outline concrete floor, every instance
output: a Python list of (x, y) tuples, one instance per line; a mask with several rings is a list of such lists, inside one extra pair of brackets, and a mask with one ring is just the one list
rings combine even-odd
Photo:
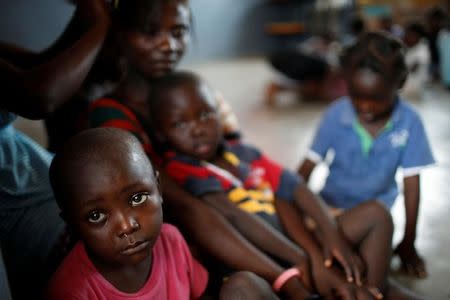
[[(291, 94), (280, 94), (278, 105), (274, 108), (268, 108), (263, 103), (264, 86), (274, 75), (262, 58), (247, 59), (182, 66), (184, 68), (196, 71), (209, 81), (211, 85), (223, 93), (234, 109), (239, 119), (245, 139), (260, 147), (273, 158), (289, 168), (296, 168), (303, 158), (307, 148), (310, 143), (321, 114), (325, 108), (326, 104), (299, 101)], [(424, 98), (412, 101), (422, 117), (438, 164), (424, 171), (422, 177), (422, 200), (416, 245), (428, 264), (429, 278), (420, 280), (413, 280), (394, 274), (395, 278), (407, 286), (430, 299), (442, 300), (450, 298), (450, 252), (447, 247), (450, 247), (450, 235), (446, 234), (450, 227), (450, 219), (447, 215), (450, 207), (450, 186), (447, 181), (450, 175), (450, 93), (437, 86), (431, 86), (425, 93)], [(404, 226), (404, 213), (402, 199), (398, 199), (392, 211), (396, 227), (394, 238), (394, 245), (401, 238)], [(16, 124), (40, 142), (45, 144), (45, 136), (40, 122), (18, 120)], [(311, 184), (313, 190), (319, 190), (327, 171), (323, 166), (314, 172)], [(393, 268), (397, 264), (394, 259)]]

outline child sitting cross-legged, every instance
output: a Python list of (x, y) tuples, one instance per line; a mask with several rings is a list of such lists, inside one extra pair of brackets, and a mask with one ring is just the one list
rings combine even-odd
[[(191, 255), (186, 243), (176, 228), (167, 224), (163, 224), (162, 201), (155, 172), (140, 143), (135, 137), (122, 130), (109, 128), (100, 128), (86, 131), (72, 138), (56, 155), (51, 165), (50, 176), (53, 189), (64, 218), (75, 235), (80, 239), (53, 276), (49, 286), (48, 299), (174, 299), (172, 300), (205, 298), (208, 281), (208, 273)], [(244, 272), (232, 276), (224, 286), (220, 299), (233, 299), (237, 295), (246, 299), (277, 299), (265, 281), (252, 274)]]
[[(165, 76), (154, 83), (150, 95), (152, 125), (155, 130), (156, 149), (165, 157), (164, 168), (181, 186), (227, 216), (227, 208), (231, 202), (250, 214), (259, 216), (304, 248), (309, 255), (314, 283), (319, 293), (325, 296), (338, 296), (344, 299), (364, 299), (383, 298), (383, 293), (390, 298), (386, 288), (386, 277), (391, 254), (392, 221), (388, 212), (376, 202), (365, 203), (334, 218), (324, 208), (321, 200), (310, 191), (297, 174), (284, 169), (253, 147), (237, 142), (225, 142), (222, 137), (221, 128), (212, 91), (205, 82), (192, 73), (180, 72)], [(255, 238), (251, 232), (253, 228), (243, 225), (244, 221), (237, 218), (231, 218), (230, 223), (256, 246), (263, 249), (267, 247), (268, 239)], [(304, 222), (304, 216), (310, 217), (316, 225), (314, 234), (306, 229)], [(339, 263), (333, 265), (333, 260)]]

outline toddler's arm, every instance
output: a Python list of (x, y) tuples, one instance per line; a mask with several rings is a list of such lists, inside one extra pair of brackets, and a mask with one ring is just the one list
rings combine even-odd
[(234, 204), (229, 201), (226, 194), (221, 192), (209, 193), (202, 197), (204, 201), (215, 209), (220, 213), (246, 238), (259, 249), (294, 265), (300, 265), (309, 273), (306, 254), (297, 246), (259, 217), (251, 214), (239, 208)]
[(309, 159), (305, 159), (302, 163), (300, 167), (298, 168), (297, 173), (304, 179), (307, 184), (308, 180), (309, 182), (310, 176), (316, 165), (316, 163)]

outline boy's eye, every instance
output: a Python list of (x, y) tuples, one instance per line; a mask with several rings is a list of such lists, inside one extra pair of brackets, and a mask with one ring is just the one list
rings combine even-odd
[(131, 197), (130, 204), (133, 206), (137, 206), (141, 204), (150, 199), (150, 194), (148, 193), (138, 193), (140, 194), (136, 194)]
[(106, 218), (106, 214), (103, 213), (98, 211), (93, 211), (89, 213), (88, 217), (88, 221), (92, 223), (99, 223), (103, 222)]

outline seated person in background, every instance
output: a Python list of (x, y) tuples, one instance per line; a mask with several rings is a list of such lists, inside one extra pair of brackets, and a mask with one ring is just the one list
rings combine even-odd
[(423, 93), (426, 84), (429, 78), (430, 58), (429, 46), (426, 40), (426, 33), (424, 28), (419, 22), (412, 22), (406, 26), (403, 40), (406, 46), (405, 60), (408, 70), (408, 77), (403, 87), (402, 95), (406, 97), (421, 97)]
[(325, 185), (320, 194), (329, 206), (343, 210), (350, 209), (370, 200), (376, 200), (391, 208), (398, 194), (398, 190), (395, 177), (398, 168), (402, 168), (404, 189), (406, 225), (403, 239), (394, 252), (400, 256), (404, 269), (411, 275), (422, 278), (427, 276), (424, 260), (419, 256), (414, 245), (420, 197), (420, 171), (425, 167), (433, 164), (434, 160), (421, 119), (411, 106), (397, 95), (406, 79), (408, 72), (404, 55), (404, 46), (395, 38), (385, 32), (370, 32), (360, 37), (356, 43), (345, 50), (342, 56), (342, 65), (346, 67), (344, 72), (349, 90), (349, 97), (345, 97), (332, 104), (325, 113), (306, 158), (299, 169), (299, 173), (307, 180), (318, 162), (324, 160), (330, 150), (334, 152), (334, 157), (329, 167), (329, 173)]
[(338, 54), (340, 47), (339, 43), (329, 34), (324, 34), (320, 36), (313, 36), (304, 41), (297, 48), (279, 51), (269, 56), (269, 61), (273, 68), (279, 73), (278, 79), (273, 81), (267, 86), (266, 95), (266, 103), (270, 105), (275, 105), (277, 94), (282, 91), (287, 90), (293, 91), (299, 94), (305, 100), (321, 100), (330, 101), (345, 94), (346, 90), (337, 65)]
[[(118, 129), (102, 128), (86, 131), (76, 136), (67, 143), (55, 157), (50, 168), (50, 178), (56, 199), (70, 228), (80, 239), (55, 273), (50, 283), (48, 299), (118, 299), (198, 299), (203, 297), (208, 283), (208, 273), (192, 256), (186, 243), (176, 228), (171, 225), (163, 224), (162, 201), (155, 171), (138, 140), (130, 134)], [(251, 284), (244, 290), (249, 299), (277, 299), (262, 281), (262, 289), (257, 288), (252, 296)], [(255, 283), (256, 288), (260, 284), (259, 279), (241, 273), (237, 279), (232, 279), (229, 285)], [(234, 299), (223, 294), (221, 299)], [(231, 286), (223, 293), (230, 293)], [(264, 297), (256, 298), (256, 294)]]
[(432, 79), (440, 79), (440, 71), (439, 66), (441, 65), (440, 61), (441, 55), (439, 48), (439, 41), (438, 43), (440, 33), (446, 26), (448, 22), (448, 14), (444, 8), (438, 5), (436, 5), (429, 9), (425, 14), (425, 24), (427, 32), (427, 38), (431, 56), (431, 71)]
[(363, 33), (366, 31), (366, 24), (364, 18), (359, 16), (353, 16), (350, 22), (349, 27), (349, 32), (345, 35), (344, 36), (342, 40), (343, 46), (347, 46), (355, 42), (358, 37)]
[[(242, 218), (230, 219), (231, 224), (260, 249), (266, 250), (271, 241), (266, 235), (262, 240), (255, 239), (250, 232), (255, 229), (246, 225), (244, 218), (256, 218), (261, 217), (268, 223), (291, 238), (307, 251), (312, 265), (314, 282), (321, 294), (329, 296), (332, 288), (344, 293), (350, 293), (344, 288), (349, 282), (353, 282), (356, 295), (362, 299), (382, 298), (382, 294), (388, 290), (385, 288), (387, 272), (391, 254), (392, 223), (388, 212), (380, 205), (375, 202), (367, 203), (346, 212), (335, 219), (330, 217), (319, 199), (312, 194), (297, 174), (287, 171), (272, 161), (256, 149), (238, 142), (228, 142), (222, 139), (221, 124), (217, 115), (217, 106), (210, 88), (199, 78), (191, 73), (182, 72), (168, 75), (155, 82), (150, 94), (151, 108), (150, 114), (155, 134), (155, 147), (164, 157), (163, 167), (171, 177), (184, 188), (226, 216), (230, 203), (247, 212)], [(329, 268), (328, 273), (339, 274), (341, 279), (328, 282), (330, 275), (322, 270), (317, 272), (324, 264), (330, 267), (335, 258), (344, 268)], [(301, 215), (310, 217), (315, 221), (317, 237), (305, 229)], [(364, 275), (360, 266), (364, 264)], [(270, 255), (277, 256), (277, 251)]]
[(402, 39), (404, 34), (404, 30), (402, 26), (398, 24), (395, 24), (392, 15), (388, 14), (388, 15), (381, 16), (378, 21), (378, 30), (387, 32), (389, 34), (399, 39)]

